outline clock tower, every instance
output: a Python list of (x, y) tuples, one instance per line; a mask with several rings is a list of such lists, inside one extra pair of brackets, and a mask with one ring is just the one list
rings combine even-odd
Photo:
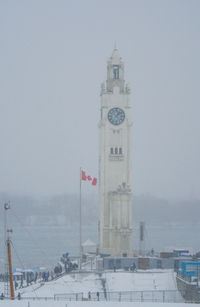
[(131, 180), (131, 132), (132, 122), (130, 116), (130, 90), (127, 84), (125, 87), (124, 74), (124, 65), (117, 48), (115, 48), (107, 64), (107, 77), (106, 86), (102, 83), (101, 90), (101, 116), (99, 124), (99, 236), (100, 252), (116, 256), (132, 256), (132, 203)]

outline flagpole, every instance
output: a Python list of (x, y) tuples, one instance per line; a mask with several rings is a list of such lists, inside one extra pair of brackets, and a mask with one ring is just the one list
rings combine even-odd
[(79, 224), (80, 236), (80, 271), (81, 269), (82, 253), (81, 244), (82, 246), (82, 193), (81, 195), (82, 191), (82, 170), (80, 166), (80, 197), (79, 210), (80, 226)]

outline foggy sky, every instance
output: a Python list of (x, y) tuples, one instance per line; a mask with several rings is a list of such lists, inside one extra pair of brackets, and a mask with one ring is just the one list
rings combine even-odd
[[(0, 192), (48, 194), (65, 193), (79, 193), (79, 167), (84, 168), (89, 175), (98, 176), (98, 122), (100, 118), (100, 83), (106, 80), (106, 71), (107, 59), (111, 56), (115, 41), (125, 64), (125, 81), (130, 83), (133, 126), (132, 154), (133, 174), (133, 194), (142, 194), (149, 193), (160, 197), (183, 198), (200, 198), (199, 184), (200, 180), (200, 96), (199, 92), (200, 76), (200, 42), (199, 38), (200, 28), (200, 2), (195, 0), (151, 1), (115, 0), (55, 1), (51, 0), (9, 1), (1, 0), (0, 5)], [(85, 185), (84, 189), (91, 193), (98, 189)]]

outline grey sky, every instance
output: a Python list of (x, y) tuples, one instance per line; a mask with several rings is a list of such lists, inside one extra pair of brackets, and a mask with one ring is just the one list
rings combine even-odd
[[(132, 90), (133, 144), (133, 190), (135, 194), (149, 193), (162, 197), (200, 198), (200, 108), (199, 104), (200, 64), (199, 58), (200, 54), (200, 1), (196, 0), (119, 1), (115, 0), (55, 1), (48, 0), (12, 1), (0, 0), (0, 192), (7, 191), (11, 192), (44, 194), (78, 192), (79, 188), (79, 167), (82, 166), (90, 175), (98, 176), (98, 122), (100, 114), (100, 83), (106, 79), (106, 63), (113, 50), (115, 40), (125, 64), (125, 78)], [(89, 191), (93, 190), (89, 187), (85, 187)]]

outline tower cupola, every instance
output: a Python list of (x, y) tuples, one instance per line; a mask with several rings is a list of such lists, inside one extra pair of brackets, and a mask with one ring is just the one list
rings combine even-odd
[(112, 55), (109, 59), (107, 65), (107, 75), (106, 88), (107, 92), (113, 92), (113, 89), (115, 86), (120, 88), (120, 92), (124, 92), (124, 63), (123, 63), (118, 50), (115, 46)]

